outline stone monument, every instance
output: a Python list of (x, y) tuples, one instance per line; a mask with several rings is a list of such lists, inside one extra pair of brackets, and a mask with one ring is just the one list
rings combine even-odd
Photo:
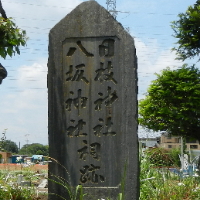
[[(84, 187), (84, 192), (88, 194), (85, 198), (87, 200), (93, 200), (110, 198), (116, 200), (118, 194), (122, 192), (125, 196), (125, 200), (134, 200), (138, 199), (139, 193), (139, 185), (138, 181), (139, 171), (137, 125), (137, 61), (136, 52), (133, 39), (122, 26), (113, 17), (109, 12), (94, 1), (88, 1), (82, 3), (51, 29), (49, 36), (48, 84), (48, 109), (49, 149), (50, 157), (58, 161), (50, 163), (49, 168), (49, 177), (57, 181), (62, 177), (71, 187), (75, 187), (80, 184)], [(58, 184), (49, 180), (49, 193), (55, 193), (68, 199), (67, 190)], [(61, 198), (50, 194), (49, 199), (54, 200)]]

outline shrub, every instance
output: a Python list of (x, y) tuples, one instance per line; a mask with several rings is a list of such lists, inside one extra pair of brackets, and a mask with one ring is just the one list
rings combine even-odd
[(154, 166), (159, 167), (163, 167), (180, 166), (178, 155), (178, 154), (176, 150), (170, 151), (167, 150), (162, 148), (151, 148), (146, 151), (148, 158), (149, 156), (150, 163), (154, 164)]

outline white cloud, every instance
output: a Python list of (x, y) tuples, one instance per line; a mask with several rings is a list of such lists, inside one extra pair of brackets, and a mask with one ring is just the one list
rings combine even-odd
[[(9, 72), (14, 80), (10, 81), (8, 76), (4, 81), (1, 87), (8, 87), (0, 97), (1, 106), (0, 119), (0, 131), (8, 127), (7, 134), (8, 138), (17, 142), (20, 141), (24, 144), (26, 139), (25, 135), (29, 134), (29, 143), (38, 142), (43, 143), (47, 143), (47, 92), (46, 83), (48, 35), (49, 30), (60, 20), (79, 4), (83, 0), (65, 0), (61, 1), (49, 0), (19, 0), (2, 0), (3, 6), (7, 13), (8, 17), (12, 17), (16, 20), (16, 24), (21, 28), (25, 29), (30, 40), (27, 47), (23, 51), (16, 63), (14, 58), (11, 65), (7, 60), (9, 68), (14, 68), (13, 73)], [(166, 24), (163, 24), (163, 16), (170, 17), (167, 15), (162, 15), (162, 11), (165, 14), (172, 13), (171, 10), (165, 12), (161, 9), (157, 9), (163, 2), (167, 3), (164, 9), (168, 7), (171, 9), (173, 4), (166, 0), (160, 1), (151, 0), (147, 2), (143, 2), (139, 0), (133, 1), (130, 0), (126, 1), (119, 0), (117, 3), (117, 10), (124, 11), (130, 11), (129, 17), (125, 17), (129, 14), (121, 14), (125, 21), (125, 25), (130, 26), (134, 26), (134, 30), (141, 39), (136, 38), (135, 41), (137, 50), (139, 79), (139, 98), (142, 98), (142, 95), (146, 90), (151, 81), (155, 78), (154, 73), (160, 71), (168, 66), (180, 65), (175, 59), (175, 55), (168, 46), (170, 34), (165, 35), (161, 31)], [(167, 48), (164, 49), (158, 41), (157, 37), (163, 38)], [(100, 4), (105, 4), (106, 0), (99, 0)], [(148, 14), (154, 12), (160, 15)], [(155, 29), (155, 25), (161, 26)], [(39, 60), (42, 56), (46, 57)], [(156, 38), (154, 39), (145, 39), (147, 38)], [(177, 8), (174, 5), (173, 9)], [(179, 11), (173, 12), (178, 13)]]
[[(139, 90), (138, 99), (141, 99), (145, 97), (145, 93), (152, 80), (156, 79), (155, 73), (160, 73), (164, 68), (168, 67), (172, 68), (181, 66), (183, 63), (179, 61), (175, 60), (176, 56), (174, 52), (171, 51), (171, 49), (167, 49), (163, 50), (163, 49), (159, 47), (159, 44), (156, 39), (144, 42), (137, 38), (135, 38), (135, 42), (138, 60), (138, 76), (139, 80), (138, 82)], [(148, 131), (139, 126), (138, 133), (139, 137), (156, 137), (160, 135), (160, 133), (157, 133), (152, 131)]]
[(138, 59), (138, 76), (139, 80), (138, 82), (139, 88), (139, 92), (138, 99), (144, 98), (144, 94), (152, 80), (156, 79), (155, 73), (160, 73), (164, 68), (168, 67), (172, 68), (181, 66), (183, 63), (177, 60), (175, 60), (176, 56), (174, 52), (171, 51), (171, 49), (163, 50), (159, 47), (159, 45), (156, 40), (152, 40), (150, 44), (149, 42), (148, 45), (139, 39), (135, 37), (135, 42), (137, 55)]
[(74, 1), (68, 0), (62, 0), (64, 1), (58, 3), (58, 1), (52, 0), (43, 0), (41, 3), (41, 0), (35, 0), (34, 2), (31, 0), (22, 1), (14, 0), (12, 1), (2, 0), (2, 3), (8, 17), (13, 17), (13, 15), (17, 15), (19, 19), (21, 19), (26, 16), (26, 17), (30, 17), (28, 20), (28, 18), (24, 21), (29, 22), (30, 19), (40, 20), (40, 18), (42, 23), (43, 19), (51, 20), (56, 18), (60, 18), (60, 16), (64, 16), (70, 11), (76, 7), (76, 6), (82, 2), (81, 0), (72, 0)]
[(4, 128), (8, 128), (7, 135), (17, 142), (16, 140), (22, 141), (24, 143), (23, 135), (30, 134), (29, 139), (31, 143), (36, 142), (47, 143), (48, 136), (47, 133), (47, 87), (46, 83), (47, 69), (46, 64), (41, 64), (35, 63), (30, 66), (23, 66), (18, 69), (16, 75), (16, 79), (15, 86), (21, 90), (21, 93), (14, 90), (7, 93), (1, 101), (2, 109), (1, 108), (0, 119), (1, 123), (0, 126), (0, 130), (3, 130)]
[(44, 0), (41, 2), (40, 0), (36, 0), (33, 2), (32, 0), (20, 1), (15, 0), (13, 1), (7, 1), (3, 0), (2, 3), (8, 17), (12, 17), (19, 28), (26, 30), (27, 32), (28, 37), (32, 39), (33, 38), (39, 34), (40, 34), (41, 39), (46, 34), (48, 34), (49, 30), (64, 17), (73, 9), (79, 4), (83, 1), (77, 0), (65, 0), (61, 2), (63, 3), (53, 0)]
[(39, 142), (47, 145), (48, 136), (47, 129), (47, 119), (48, 121), (47, 109), (47, 54), (46, 50), (48, 46), (48, 35), (49, 29), (53, 27), (56, 23), (64, 17), (82, 1), (78, 0), (71, 1), (67, 0), (62, 1), (62, 3), (54, 0), (46, 0), (42, 1), (38, 0), (33, 1), (31, 0), (21, 1), (15, 0), (11, 1), (3, 0), (2, 3), (8, 17), (13, 17), (18, 27), (25, 29), (30, 40), (20, 56), (18, 63), (14, 63), (15, 58), (9, 59), (5, 62), (11, 68), (7, 68), (9, 77), (6, 78), (3, 83), (3, 94), (0, 98), (1, 105), (0, 120), (0, 130), (7, 128), (7, 137), (16, 142), (21, 141), (21, 144), (25, 144), (25, 135), (29, 134), (29, 143)]

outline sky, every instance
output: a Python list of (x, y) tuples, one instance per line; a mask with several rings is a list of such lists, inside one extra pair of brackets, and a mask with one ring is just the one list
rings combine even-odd
[[(63, 0), (59, 1), (53, 0), (2, 0), (3, 7), (8, 17), (12, 17), (17, 26), (27, 32), (28, 40), (26, 46), (20, 48), (21, 54), (12, 57), (0, 58), (0, 63), (7, 69), (8, 75), (0, 86), (0, 134), (6, 130), (6, 138), (15, 142), (21, 145), (35, 143), (48, 144), (48, 109), (47, 70), (48, 52), (48, 36), (50, 29), (78, 5), (85, 1), (81, 0)], [(187, 7), (194, 4), (196, 0), (140, 0), (116, 0), (117, 20), (127, 29), (135, 41), (138, 60), (138, 83), (139, 89), (138, 96), (138, 100), (144, 97), (148, 87), (152, 80), (156, 78), (155, 73), (160, 73), (165, 67), (176, 68), (185, 63), (190, 65), (195, 64), (195, 60), (187, 60), (183, 62), (175, 60), (176, 56), (171, 50), (175, 45), (176, 40), (173, 36), (173, 31), (170, 26), (171, 22), (178, 19), (177, 15), (186, 11)], [(139, 128), (139, 137), (152, 137), (158, 133), (148, 132), (143, 129)], [(96, 0), (100, 5), (107, 9), (107, 0)]]

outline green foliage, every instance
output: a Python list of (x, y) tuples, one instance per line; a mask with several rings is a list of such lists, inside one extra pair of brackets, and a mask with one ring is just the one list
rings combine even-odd
[(1, 189), (0, 196), (0, 200), (32, 200), (37, 199), (33, 197), (35, 196), (33, 190), (34, 189), (29, 190), (25, 188), (13, 187), (7, 185), (2, 191)]
[(178, 39), (178, 47), (172, 49), (177, 51), (178, 59), (184, 60), (188, 58), (192, 58), (195, 56), (199, 56), (200, 50), (200, 4), (200, 0), (197, 0), (194, 6), (189, 6), (186, 12), (185, 13), (181, 13), (178, 15), (179, 19), (180, 20), (174, 21), (172, 23), (172, 28), (174, 31), (174, 37)]
[(14, 153), (18, 153), (18, 147), (16, 143), (10, 140), (5, 140), (2, 146), (4, 150), (4, 151)]
[[(67, 195), (65, 197), (61, 196), (60, 194), (54, 193), (49, 193), (49, 195), (53, 196), (57, 196), (61, 198), (61, 199), (68, 200), (75, 200), (79, 199), (80, 200), (84, 200), (84, 196), (87, 196), (87, 194), (84, 194), (83, 190), (83, 186), (82, 185), (78, 185), (75, 187), (71, 186), (70, 177), (70, 176), (66, 168), (59, 162), (55, 159), (50, 157), (47, 157), (53, 162), (54, 162), (58, 165), (64, 170), (65, 170), (69, 177), (69, 181), (66, 180), (62, 177), (54, 175), (49, 173), (48, 180), (52, 182), (57, 185), (58, 185), (66, 191)], [(66, 197), (67, 196), (67, 199)]]
[(181, 153), (180, 148), (172, 148), (169, 152), (169, 156), (170, 154), (172, 161), (173, 159), (173, 165), (179, 167), (181, 166), (181, 162), (179, 156), (180, 154), (181, 156)]
[(157, 74), (157, 79), (152, 82), (149, 87), (145, 98), (139, 101), (139, 121), (140, 125), (148, 129), (151, 129), (155, 131), (165, 131), (172, 135), (177, 135), (196, 138), (200, 141), (200, 80), (200, 71), (193, 66), (189, 68), (187, 65), (183, 65), (182, 67), (176, 70), (171, 70), (168, 68), (163, 70), (161, 74)]
[[(24, 180), (33, 181), (39, 183), (42, 178), (41, 176), (35, 176), (36, 173), (33, 167), (32, 170), (30, 165), (30, 168), (21, 168), (23, 169), (19, 171), (17, 170), (5, 170), (1, 169), (0, 172), (0, 200), (38, 200), (42, 198), (37, 197), (36, 190), (36, 188), (34, 184), (31, 184), (31, 187), (21, 186), (20, 186), (16, 183), (18, 178), (18, 175), (21, 174), (24, 178)], [(44, 172), (47, 173), (47, 171)]]
[(145, 153), (143, 154), (140, 153), (140, 200), (181, 200), (185, 199), (189, 200), (195, 200), (200, 199), (200, 177), (187, 177), (182, 180), (182, 182), (180, 182), (180, 178), (179, 176), (172, 173), (168, 170), (164, 168), (155, 168), (155, 165), (151, 163), (148, 154)]
[[(140, 200), (154, 199), (152, 198), (155, 197), (156, 197), (156, 189), (158, 186), (156, 179), (161, 180), (162, 180), (162, 174), (157, 170), (155, 170), (154, 165), (151, 163), (149, 158), (147, 154), (145, 153), (141, 153), (140, 151)], [(164, 182), (160, 181), (159, 185), (160, 185)]]
[(48, 152), (49, 148), (48, 145), (43, 145), (38, 143), (35, 143), (31, 144), (27, 144), (22, 147), (19, 151), (19, 154), (32, 156), (33, 155), (41, 155), (48, 156)]
[(179, 151), (175, 150), (169, 151), (165, 149), (161, 148), (151, 148), (147, 150), (146, 153), (148, 155), (150, 163), (157, 167), (169, 167), (171, 166), (176, 167), (180, 166), (180, 164), (178, 154), (180, 154), (180, 149)]
[(2, 17), (0, 17), (0, 56), (4, 58), (5, 58), (8, 54), (11, 58), (15, 53), (20, 54), (19, 46), (25, 46), (27, 38), (26, 36), (26, 32), (23, 30), (19, 29), (16, 25), (12, 20), (12, 18), (5, 19)]

